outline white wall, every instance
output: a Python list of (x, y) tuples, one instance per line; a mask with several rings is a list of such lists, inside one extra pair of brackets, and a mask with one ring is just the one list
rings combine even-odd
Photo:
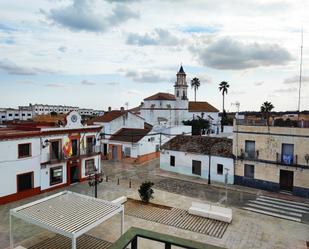
[[(34, 188), (39, 187), (40, 185), (40, 138), (23, 138), (25, 139), (11, 140), (4, 140), (0, 141), (0, 197), (16, 193), (17, 191), (17, 179), (16, 175), (33, 171), (34, 173)], [(18, 159), (18, 145), (23, 143), (31, 143), (32, 156), (30, 157)]]
[[(61, 162), (63, 163), (59, 163), (50, 165), (46, 165), (41, 167), (40, 177), (41, 186), (41, 190), (44, 190), (53, 187), (55, 187), (62, 184), (67, 183), (67, 171), (66, 162)], [(58, 166), (62, 166), (62, 170), (63, 174), (62, 182), (57, 184), (51, 185), (50, 184), (50, 169), (56, 167), (60, 167)]]
[[(204, 179), (208, 179), (209, 159), (208, 155), (204, 155), (175, 151), (165, 150), (160, 153), (160, 167), (161, 169), (169, 171), (187, 175), (200, 177)], [(211, 171), (210, 169), (211, 177), (211, 181), (223, 183), (225, 178), (224, 174), (225, 174), (226, 170), (223, 170), (223, 175), (217, 175), (217, 164), (223, 164), (223, 168), (229, 168), (228, 175), (228, 184), (234, 184), (234, 163), (232, 158), (228, 158), (215, 156), (211, 156)], [(201, 176), (193, 175), (192, 172), (192, 160), (201, 161)], [(175, 166), (170, 166), (170, 156), (175, 156)]]
[(101, 172), (101, 164), (100, 155), (95, 155), (97, 156), (86, 157), (88, 158), (83, 158), (81, 162), (81, 177), (83, 178), (87, 177), (86, 172), (85, 162), (88, 160), (93, 159), (94, 159), (94, 162), (95, 166), (98, 170), (98, 172)]

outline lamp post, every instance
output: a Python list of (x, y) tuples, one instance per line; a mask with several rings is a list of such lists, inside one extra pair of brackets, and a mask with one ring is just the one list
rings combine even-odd
[(95, 168), (94, 172), (92, 173), (94, 174), (89, 175), (88, 179), (88, 183), (90, 187), (94, 187), (95, 191), (95, 198), (97, 198), (97, 186), (101, 183), (103, 182), (103, 174), (98, 172), (99, 171)]

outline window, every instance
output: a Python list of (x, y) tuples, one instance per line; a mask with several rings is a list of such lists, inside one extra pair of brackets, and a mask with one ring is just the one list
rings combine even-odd
[(71, 140), (72, 146), (72, 156), (77, 156), (78, 154), (78, 143), (77, 139), (73, 139)]
[(159, 152), (160, 150), (160, 145), (158, 144), (154, 147), (156, 148), (156, 152)]
[(248, 158), (255, 158), (255, 141), (246, 140), (245, 143), (245, 156)]
[(103, 145), (103, 155), (106, 156), (107, 154), (107, 145), (105, 142)]
[(33, 188), (33, 172), (28, 172), (30, 173), (26, 173), (18, 175), (17, 176), (17, 190), (18, 192), (28, 190)]
[(217, 174), (219, 175), (223, 175), (223, 165), (221, 164), (217, 164)]
[(125, 152), (124, 150), (125, 157), (130, 157), (131, 155), (131, 148), (129, 147), (125, 147)]
[(57, 167), (50, 168), (50, 185), (53, 185), (58, 184), (63, 182), (63, 167), (61, 166)]
[(18, 117), (20, 115), (17, 113), (15, 113), (15, 116)]
[(94, 173), (95, 169), (94, 159), (89, 159), (91, 160), (86, 160), (85, 163), (85, 173), (86, 175), (90, 175), (90, 174)]
[(170, 166), (175, 166), (175, 156), (170, 156)]
[(29, 143), (27, 144), (19, 144), (18, 147), (18, 157), (21, 158), (26, 157), (30, 157), (31, 155), (31, 144)]
[(246, 164), (244, 166), (244, 175), (245, 177), (254, 179), (254, 165), (250, 165)]
[(179, 91), (177, 90), (176, 96), (179, 97)]
[(52, 141), (51, 144), (51, 159), (60, 159), (60, 141)]
[(282, 158), (282, 163), (290, 165), (293, 164), (294, 154), (294, 145), (292, 144), (287, 144), (283, 143), (282, 146), (282, 153), (281, 160)]
[(27, 116), (31, 116), (30, 112), (29, 114), (28, 112)]
[(12, 114), (9, 114), (9, 117), (12, 117)]
[(22, 116), (25, 116), (25, 113), (22, 113)]
[(87, 145), (86, 144), (87, 148), (87, 153), (92, 153), (93, 151), (94, 139), (93, 138), (95, 137), (87, 137), (86, 141)]
[(2, 116), (2, 119), (5, 119), (5, 116)]
[(192, 174), (197, 175), (201, 175), (201, 161), (193, 160), (192, 161)]

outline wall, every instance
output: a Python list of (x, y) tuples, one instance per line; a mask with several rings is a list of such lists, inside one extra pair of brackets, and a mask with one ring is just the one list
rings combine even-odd
[[(41, 167), (40, 178), (41, 190), (45, 190), (47, 189), (56, 187), (64, 184), (67, 183), (67, 171), (66, 162), (61, 162), (63, 163), (59, 163), (50, 165), (45, 165)], [(58, 166), (62, 166), (63, 176), (62, 182), (57, 184), (51, 185), (50, 184), (50, 169), (56, 167), (60, 167)]]
[(95, 155), (97, 156), (86, 157), (88, 158), (83, 158), (81, 161), (81, 177), (84, 178), (89, 176), (85, 174), (86, 170), (85, 164), (86, 160), (94, 159), (94, 162), (95, 166), (98, 170), (98, 172), (101, 172), (101, 162), (100, 155)]
[[(198, 176), (192, 174), (192, 160), (201, 161), (201, 168), (202, 166), (201, 174), (200, 178), (208, 179), (209, 157), (206, 155), (195, 154), (177, 151), (165, 150), (160, 152), (160, 168), (164, 170), (170, 171), (182, 174), (200, 177)], [(234, 166), (233, 159), (229, 158), (220, 157), (212, 156), (211, 159), (211, 180), (217, 182), (224, 183), (224, 175), (226, 171), (224, 170), (222, 175), (217, 175), (217, 164), (223, 164), (223, 168), (229, 168), (228, 177), (228, 183), (233, 185), (234, 181)], [(175, 156), (175, 166), (170, 166), (170, 156)]]
[[(16, 175), (33, 171), (34, 173), (34, 189), (40, 186), (40, 138), (23, 138), (25, 139), (11, 140), (4, 140), (0, 141), (0, 185), (1, 183), (0, 192), (0, 197), (16, 193), (17, 191), (17, 179)], [(27, 158), (22, 158), (18, 159), (18, 145), (23, 143), (31, 143), (31, 148), (32, 156)]]

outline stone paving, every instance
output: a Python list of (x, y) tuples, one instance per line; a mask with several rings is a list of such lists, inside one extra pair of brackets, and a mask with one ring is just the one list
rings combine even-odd
[[(306, 249), (306, 241), (309, 241), (309, 225), (276, 218), (246, 211), (238, 208), (241, 198), (241, 192), (247, 198), (255, 197), (254, 190), (253, 193), (239, 191), (229, 190), (228, 195), (231, 203), (236, 203), (232, 205), (233, 213), (233, 221), (228, 227), (224, 235), (221, 239), (189, 231), (166, 225), (137, 218), (129, 215), (125, 215), (125, 230), (132, 226), (140, 227), (185, 238), (229, 248), (268, 248), (285, 249), (287, 248)], [(138, 199), (137, 189), (140, 182), (147, 179), (152, 180), (157, 184), (154, 196), (153, 203), (161, 204), (183, 209), (188, 209), (193, 201), (216, 202), (220, 199), (225, 190), (221, 188), (210, 187), (204, 184), (197, 184), (199, 189), (206, 190), (205, 195), (196, 195), (195, 183), (184, 181), (177, 179), (169, 179), (156, 174), (157, 168), (157, 161), (140, 166), (132, 166), (121, 163), (104, 163), (105, 174), (110, 176), (109, 181), (104, 181), (99, 187), (98, 197), (107, 200), (111, 200), (124, 195)], [(9, 246), (9, 209), (10, 209), (65, 189), (61, 189), (56, 191), (47, 193), (20, 201), (0, 206), (0, 248), (5, 248)], [(118, 239), (120, 235), (120, 217), (116, 216), (91, 230), (90, 234), (96, 237), (112, 242)], [(29, 241), (35, 241), (38, 235), (42, 234), (43, 230), (19, 220), (15, 220), (14, 225), (15, 239), (20, 242), (26, 239)], [(84, 194), (93, 195), (93, 190), (85, 182), (70, 186), (67, 189)], [(141, 240), (141, 248), (147, 249), (163, 248), (156, 242), (150, 242)], [(132, 178), (132, 188), (129, 188), (129, 179)], [(171, 187), (172, 192), (168, 192), (163, 189)], [(118, 186), (117, 178), (121, 179)], [(170, 180), (171, 185), (167, 185)], [(236, 198), (236, 201), (231, 199)]]

